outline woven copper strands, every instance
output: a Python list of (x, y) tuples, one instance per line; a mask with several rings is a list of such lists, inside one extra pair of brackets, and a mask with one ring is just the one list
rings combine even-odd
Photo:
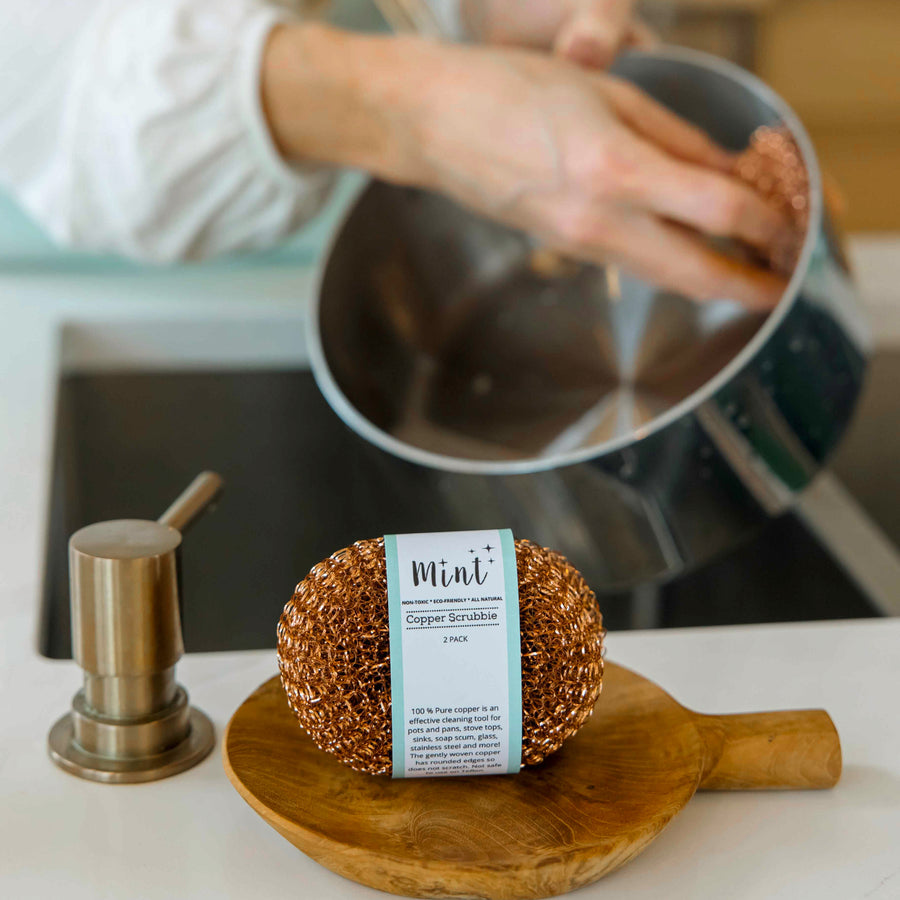
[[(278, 623), (278, 656), (281, 678), (291, 709), (316, 745), (356, 770), (374, 774), (391, 773), (391, 689), (386, 567), (383, 538), (357, 542), (316, 565), (297, 587)], [(602, 647), (604, 631), (595, 596), (577, 570), (561, 555), (524, 540), (516, 540), (521, 632), (523, 729), (523, 763), (536, 764), (555, 751), (585, 723), (600, 693), (603, 672)]]
[(748, 147), (738, 158), (735, 169), (737, 175), (752, 186), (774, 206), (783, 212), (795, 226), (795, 237), (770, 251), (769, 261), (773, 269), (785, 275), (790, 274), (796, 264), (808, 226), (809, 210), (809, 181), (799, 148), (791, 134), (784, 128), (761, 126), (754, 131)]

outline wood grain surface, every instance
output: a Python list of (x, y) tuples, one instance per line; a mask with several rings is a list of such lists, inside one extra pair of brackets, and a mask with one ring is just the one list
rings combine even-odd
[(685, 805), (698, 787), (718, 789), (831, 787), (838, 780), (841, 763), (838, 736), (827, 714), (817, 710), (730, 716), (703, 716), (684, 708), (653, 682), (608, 662), (601, 697), (588, 724), (545, 763), (512, 776), (399, 780), (354, 772), (314, 746), (291, 715), (277, 676), (263, 684), (235, 713), (223, 738), (223, 761), (228, 777), (250, 806), (299, 849), (334, 872), (383, 891), (414, 897), (474, 897), (516, 900), (554, 896), (595, 881), (637, 855)]

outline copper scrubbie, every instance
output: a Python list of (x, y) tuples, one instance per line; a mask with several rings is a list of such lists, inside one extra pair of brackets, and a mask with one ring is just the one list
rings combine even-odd
[[(296, 589), (278, 623), (278, 659), (282, 682), (291, 710), (316, 744), (355, 770), (377, 774), (391, 773), (391, 686), (386, 566), (383, 538), (359, 541), (316, 565)], [(520, 605), (523, 725), (522, 760), (527, 765), (540, 763), (585, 723), (600, 694), (603, 670), (602, 647), (604, 631), (595, 596), (578, 571), (561, 555), (524, 540), (515, 541)]]
[(735, 164), (735, 174), (758, 191), (769, 203), (785, 215), (795, 228), (789, 240), (769, 250), (768, 262), (775, 271), (787, 275), (791, 273), (797, 262), (807, 229), (809, 217), (809, 180), (799, 147), (788, 130), (782, 127), (761, 126), (753, 132), (748, 147), (738, 158)]

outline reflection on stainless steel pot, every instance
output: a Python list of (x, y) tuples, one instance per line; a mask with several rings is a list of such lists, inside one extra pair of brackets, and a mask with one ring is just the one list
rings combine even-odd
[[(701, 306), (618, 273), (578, 264), (557, 269), (534, 265), (532, 242), (518, 233), (478, 218), (439, 196), (371, 182), (341, 224), (326, 262), (309, 329), (314, 372), (327, 399), (346, 422), (378, 446), (422, 467), (423, 501), (444, 507), (448, 529), (503, 524), (566, 553), (576, 565), (589, 558), (605, 575), (601, 591), (672, 576), (732, 544), (743, 533), (789, 506), (825, 461), (849, 422), (865, 370), (865, 341), (846, 268), (823, 210), (819, 169), (807, 135), (789, 108), (753, 76), (724, 61), (690, 51), (670, 49), (625, 56), (615, 70), (735, 151), (744, 148), (759, 125), (788, 129), (802, 152), (810, 183), (809, 229), (795, 270), (780, 305), (767, 317), (752, 314), (726, 299)], [(477, 496), (480, 519), (473, 521), (465, 498)]]

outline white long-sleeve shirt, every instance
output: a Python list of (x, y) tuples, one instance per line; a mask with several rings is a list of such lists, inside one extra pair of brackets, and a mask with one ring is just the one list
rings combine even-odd
[(269, 31), (291, 13), (259, 0), (1, 0), (4, 20), (0, 29), (0, 183), (58, 243), (74, 248), (116, 253), (144, 261), (169, 262), (266, 247), (298, 228), (322, 206), (333, 182), (333, 173), (322, 167), (290, 165), (280, 157), (269, 133), (260, 100), (260, 58)]

